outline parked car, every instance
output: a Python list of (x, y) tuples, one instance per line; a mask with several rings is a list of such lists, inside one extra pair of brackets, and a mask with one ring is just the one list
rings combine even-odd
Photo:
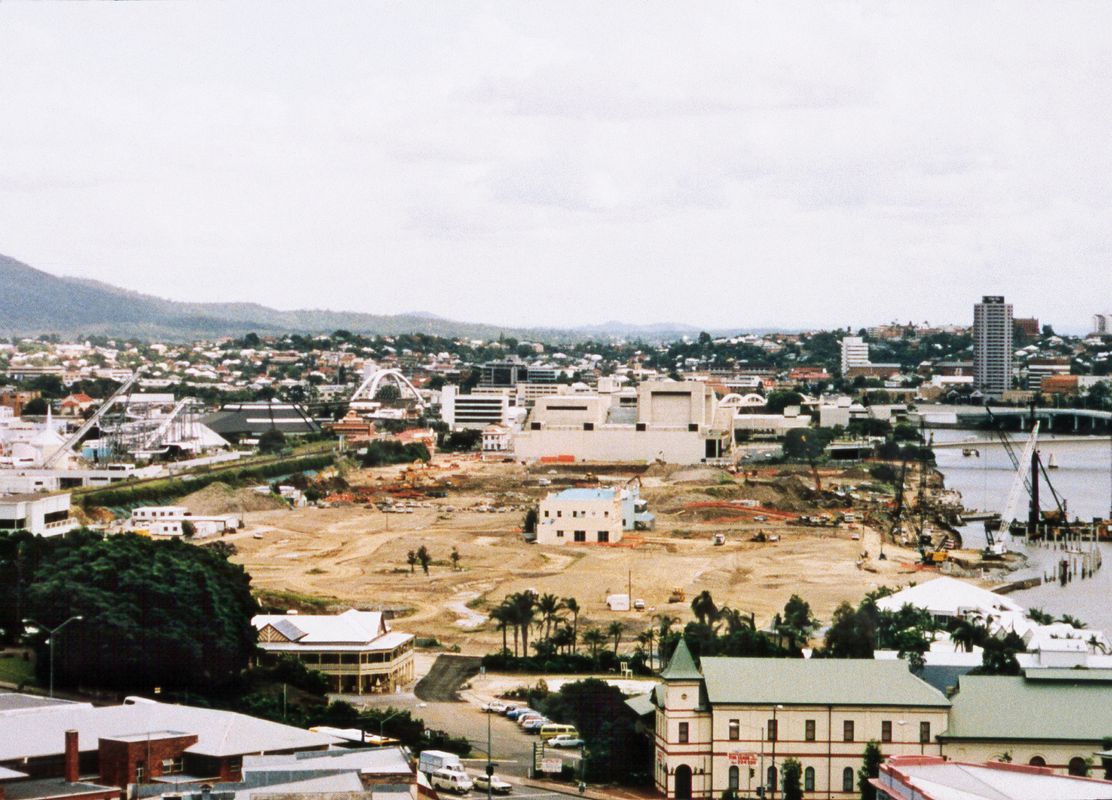
[(542, 728), (550, 722), (547, 718), (529, 719), (521, 728), (527, 733), (538, 734)]
[(524, 729), (525, 725), (529, 723), (544, 719), (544, 716), (539, 714), (530, 714), (519, 716), (516, 721), (519, 726)]
[(474, 777), (473, 781), (475, 789), (485, 792), (488, 788), (488, 782), (490, 791), (495, 794), (509, 794), (512, 790), (512, 785), (495, 775), (488, 778), (484, 773)]
[(553, 737), (546, 742), (548, 746), (563, 748), (582, 748), (585, 742), (577, 736), (568, 734), (562, 734)]
[(503, 713), (506, 709), (506, 704), (496, 701), (483, 706), (483, 710), (488, 713)]
[(460, 794), (465, 794), (473, 788), (473, 782), (467, 774), (445, 769), (435, 771), (429, 779), (434, 789), (442, 789)]
[(527, 707), (517, 707), (507, 711), (505, 716), (509, 719), (516, 721), (522, 714), (535, 714), (540, 713)]
[(517, 710), (518, 706), (514, 704), (507, 703), (504, 710), (499, 713), (503, 716), (508, 716), (509, 713)]

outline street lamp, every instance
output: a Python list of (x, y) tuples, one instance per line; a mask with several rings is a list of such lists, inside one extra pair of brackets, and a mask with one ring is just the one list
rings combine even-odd
[[(771, 783), (771, 787), (772, 797), (775, 798), (778, 781), (778, 775), (776, 772), (776, 744), (779, 737), (779, 732), (777, 720), (777, 711), (784, 708), (783, 704), (778, 704), (773, 707), (772, 731), (773, 735), (770, 737), (772, 741), (771, 760), (771, 770), (774, 777)], [(766, 783), (769, 776), (765, 776)]]
[(54, 693), (54, 648), (56, 635), (67, 625), (72, 622), (83, 620), (83, 615), (74, 615), (67, 619), (58, 626), (51, 628), (33, 620), (29, 619), (23, 619), (22, 624), (26, 627), (33, 627), (39, 630), (46, 631), (49, 635), (48, 641), (49, 649), (49, 697), (53, 699)]
[[(379, 728), (379, 737), (380, 741), (379, 744), (381, 745), (381, 740), (384, 739), (384, 723), (405, 713), (405, 709), (399, 709), (392, 714), (378, 720)], [(366, 733), (365, 728), (362, 733)]]

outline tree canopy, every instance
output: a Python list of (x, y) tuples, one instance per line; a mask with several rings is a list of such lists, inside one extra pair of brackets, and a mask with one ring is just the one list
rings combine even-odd
[[(78, 614), (84, 618), (59, 633), (55, 648), (55, 679), (58, 684), (133, 689), (213, 689), (230, 683), (247, 667), (257, 639), (250, 620), (259, 609), (250, 591), (250, 578), (242, 567), (228, 562), (225, 551), (178, 541), (158, 542), (132, 533), (106, 537), (84, 529), (60, 537), (46, 539), (21, 532), (0, 535), (0, 623), (9, 633), (22, 631), (24, 617), (51, 628)], [(45, 653), (45, 631), (38, 634), (40, 652)], [(48, 659), (38, 659), (44, 668)]]

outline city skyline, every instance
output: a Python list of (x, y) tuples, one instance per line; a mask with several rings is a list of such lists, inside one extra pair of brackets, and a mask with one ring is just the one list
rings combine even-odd
[(705, 328), (830, 328), (889, 320), (969, 323), (969, 304), (984, 294), (1006, 294), (1020, 313), (1081, 334), (1110, 298), (1100, 296), (1112, 245), (1105, 222), (1112, 151), (1105, 135), (1108, 89), (1093, 78), (1112, 58), (1105, 36), (1112, 11), (1102, 4), (1012, 6), (1007, 16), (954, 3), (919, 7), (707, 5), (684, 17), (664, 6), (482, 6), (463, 9), (353, 4), (245, 5), (18, 6), (0, 7), (0, 94), (9, 122), (0, 134), (0, 251), (52, 273), (94, 279), (163, 297), (396, 314), (414, 310), (511, 326), (577, 326), (614, 318), (631, 323), (677, 322)]

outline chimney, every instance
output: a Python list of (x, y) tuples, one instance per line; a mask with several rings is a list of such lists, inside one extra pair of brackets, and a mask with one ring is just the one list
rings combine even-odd
[(65, 737), (64, 778), (67, 783), (76, 783), (79, 779), (79, 735), (77, 730), (66, 730)]

